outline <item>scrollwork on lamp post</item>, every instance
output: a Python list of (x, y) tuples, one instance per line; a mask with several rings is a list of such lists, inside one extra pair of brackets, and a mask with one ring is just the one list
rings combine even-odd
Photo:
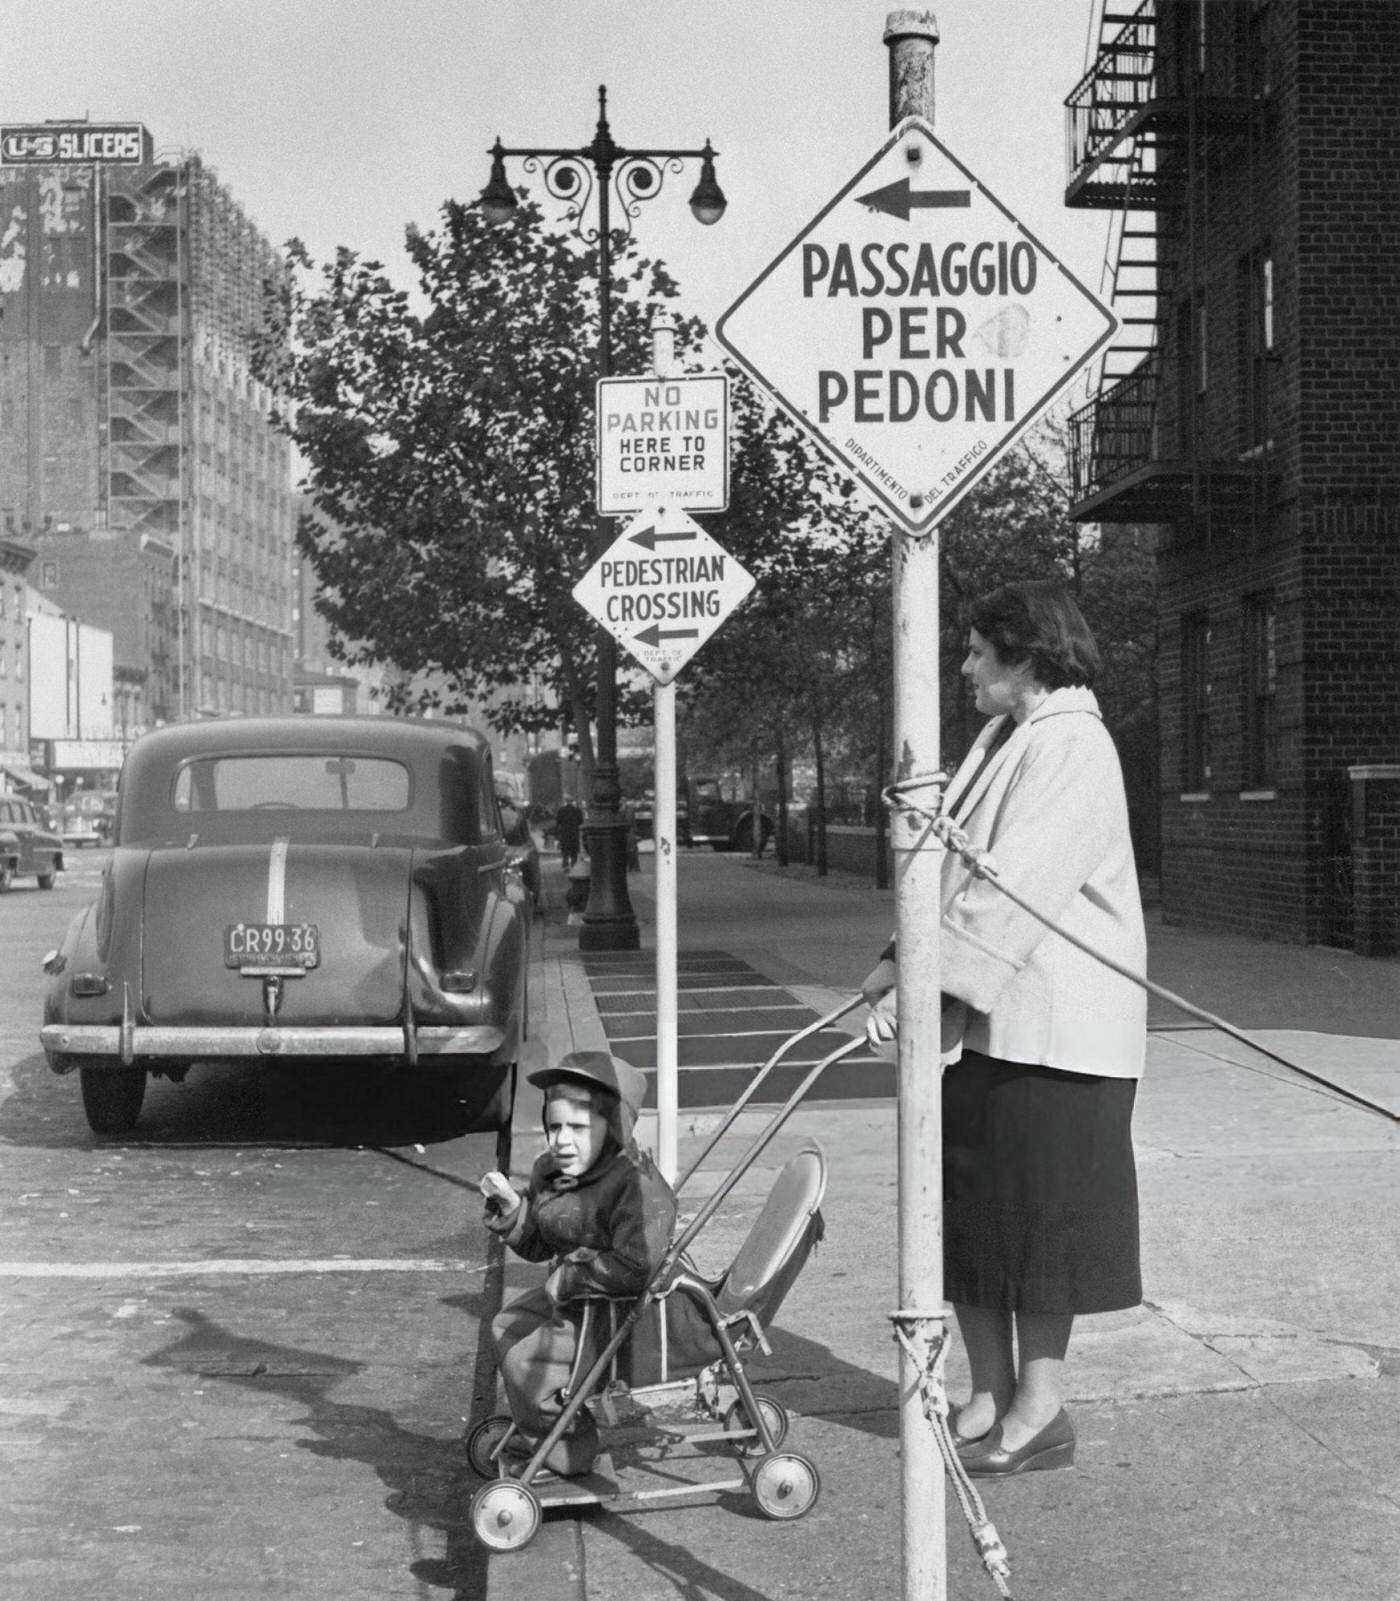
[[(478, 203), (489, 223), (505, 223), (519, 204), (506, 174), (506, 158), (521, 158), (526, 172), (540, 173), (547, 193), (569, 205), (579, 239), (597, 248), (599, 268), (599, 377), (612, 377), (612, 199), (614, 191), (629, 233), (640, 206), (660, 193), (667, 175), (683, 171), (687, 161), (700, 161), (702, 173), (689, 201), (692, 214), (705, 226), (719, 221), (727, 205), (714, 175), (715, 152), (707, 140), (702, 150), (630, 149), (615, 144), (607, 121), (606, 88), (599, 87), (599, 119), (592, 143), (579, 149), (505, 148), (498, 137), (491, 151), (491, 175)], [(597, 665), (595, 762), (585, 834), (590, 860), (590, 891), (578, 942), (582, 950), (633, 950), (639, 947), (639, 931), (627, 888), (625, 838), (627, 825), (620, 812), (621, 793), (617, 761), (616, 698), (617, 646), (611, 634), (599, 627), (596, 642)], [(614, 536), (608, 520), (599, 515), (595, 531), (594, 559), (606, 552)], [(585, 219), (595, 194), (598, 207), (597, 228), (588, 226)]]

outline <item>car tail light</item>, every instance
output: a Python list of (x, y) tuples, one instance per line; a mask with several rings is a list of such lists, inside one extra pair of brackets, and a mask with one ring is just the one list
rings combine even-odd
[[(113, 928), (115, 895), (112, 871), (110, 865), (103, 874), (101, 891), (95, 915), (94, 928), (98, 956), (103, 961), (107, 960)], [(106, 993), (104, 989), (93, 993)]]
[(440, 984), (443, 991), (450, 993), (466, 993), (475, 989), (478, 976), (475, 970), (447, 970), (440, 974)]
[(70, 982), (71, 992), (78, 997), (94, 997), (106, 994), (110, 988), (110, 980), (105, 973), (89, 971), (74, 972)]

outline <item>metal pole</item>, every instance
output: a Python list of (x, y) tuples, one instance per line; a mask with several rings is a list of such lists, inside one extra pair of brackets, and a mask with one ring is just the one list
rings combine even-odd
[[(653, 828), (656, 881), (656, 964), (657, 1020), (656, 1047), (658, 1134), (657, 1166), (668, 1183), (675, 1184), (678, 1168), (678, 885), (676, 753), (676, 692), (674, 682), (656, 685), (654, 693), (654, 787)], [(658, 379), (673, 376), (675, 365), (675, 333), (669, 313), (659, 309), (653, 316), (653, 368)]]
[[(594, 772), (585, 836), (590, 860), (589, 897), (578, 936), (580, 951), (628, 951), (640, 949), (640, 933), (626, 883), (625, 823), (620, 815), (621, 792), (617, 756), (616, 701), (617, 645), (612, 635), (600, 626), (596, 632), (596, 684)], [(600, 319), (599, 376), (606, 379), (612, 376), (612, 258), (610, 212), (610, 189), (616, 150), (607, 127), (605, 93), (600, 88), (600, 119), (591, 155), (597, 175), (599, 202), (599, 273)], [(609, 520), (600, 514), (596, 521), (594, 560), (602, 557), (612, 543), (613, 531)]]
[[(898, 1280), (901, 1311), (918, 1315), (904, 1326), (914, 1353), (900, 1346), (901, 1534), (904, 1601), (943, 1601), (947, 1594), (946, 1529), (943, 1467), (933, 1430), (924, 1414), (921, 1384), (943, 1333), (942, 1238), (941, 997), (939, 954), (941, 848), (920, 820), (898, 811), (891, 821), (899, 972), (898, 1087)], [(936, 536), (914, 537), (896, 529), (893, 540), (894, 717), (898, 775), (932, 774), (939, 766), (939, 568)], [(890, 126), (913, 114), (934, 120), (933, 65), (939, 30), (931, 11), (902, 10), (888, 14), (884, 39), (889, 50)]]

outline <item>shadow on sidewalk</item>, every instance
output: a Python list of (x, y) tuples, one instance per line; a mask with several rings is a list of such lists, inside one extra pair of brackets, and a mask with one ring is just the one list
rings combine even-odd
[[(408, 1566), (413, 1579), (454, 1591), (453, 1601), (480, 1601), (486, 1592), (487, 1553), (473, 1537), (465, 1509), (479, 1482), (467, 1463), (462, 1441), (407, 1430), (387, 1409), (335, 1400), (330, 1393), (340, 1382), (364, 1371), (367, 1363), (234, 1333), (192, 1306), (172, 1309), (186, 1332), (162, 1350), (145, 1359), (147, 1365), (234, 1384), (256, 1394), (272, 1393), (298, 1403), (307, 1410), (290, 1425), (310, 1432), (295, 1442), (298, 1448), (320, 1458), (368, 1465), (386, 1488), (385, 1509), (410, 1525), (409, 1548), (422, 1551), (425, 1531), (437, 1531), (444, 1539), (443, 1557), (420, 1557)], [(504, 1253), (496, 1241), (481, 1293), (449, 1296), (444, 1300), (485, 1328), (501, 1303)], [(472, 1375), (472, 1411), (479, 1416), (491, 1410), (495, 1394), (494, 1365), (486, 1340), (481, 1341)]]

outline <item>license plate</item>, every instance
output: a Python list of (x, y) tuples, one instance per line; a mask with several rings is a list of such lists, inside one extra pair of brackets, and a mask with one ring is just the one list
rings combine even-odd
[(310, 924), (239, 923), (226, 927), (224, 946), (224, 965), (249, 974), (277, 974), (293, 976), (320, 965), (319, 926)]

